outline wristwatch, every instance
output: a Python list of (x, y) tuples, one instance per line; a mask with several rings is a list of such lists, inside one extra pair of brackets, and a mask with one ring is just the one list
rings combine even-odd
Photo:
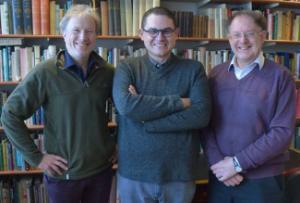
[(235, 171), (238, 173), (242, 172), (242, 169), (236, 157), (233, 157), (233, 163)]

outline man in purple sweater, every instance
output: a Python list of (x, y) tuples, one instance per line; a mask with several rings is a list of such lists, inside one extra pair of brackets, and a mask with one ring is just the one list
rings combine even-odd
[(294, 132), (295, 116), (295, 85), (292, 77), (286, 68), (265, 58), (261, 50), (266, 36), (266, 20), (260, 13), (253, 11), (239, 11), (234, 14), (230, 20), (228, 37), (234, 56), (231, 61), (217, 66), (210, 73), (210, 86), (212, 91), (213, 111), (210, 127), (205, 132), (205, 140), (204, 149), (208, 159), (211, 171), (209, 179), (210, 189), (210, 202), (217, 203), (237, 202), (242, 203), (260, 203), (267, 202), (271, 203), (283, 202), (284, 197), (282, 172), (284, 167), (284, 163), (288, 158), (287, 152)]

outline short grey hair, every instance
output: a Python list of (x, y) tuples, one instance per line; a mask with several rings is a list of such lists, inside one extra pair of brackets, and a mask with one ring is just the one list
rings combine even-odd
[(71, 6), (63, 17), (60, 22), (60, 29), (63, 34), (71, 18), (77, 16), (75, 17), (79, 17), (83, 16), (86, 17), (90, 17), (94, 20), (95, 24), (96, 33), (99, 34), (100, 32), (100, 20), (99, 16), (95, 11), (93, 8), (88, 5), (84, 4), (76, 4), (72, 6)]
[(246, 16), (251, 18), (257, 26), (258, 26), (264, 31), (268, 30), (267, 29), (267, 24), (266, 19), (261, 12), (257, 11), (249, 10), (239, 10), (241, 11), (234, 12), (234, 13), (230, 19), (229, 17), (228, 26), (229, 27), (230, 27), (232, 23), (233, 20), (237, 17), (242, 16)]

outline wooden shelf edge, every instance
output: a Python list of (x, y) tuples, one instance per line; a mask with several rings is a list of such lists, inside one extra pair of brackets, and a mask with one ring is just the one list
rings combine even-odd
[(203, 179), (195, 181), (196, 184), (199, 185), (204, 184), (208, 184), (208, 179)]
[(43, 171), (38, 169), (35, 169), (26, 171), (19, 170), (15, 170), (5, 171), (0, 171), (0, 176), (3, 175), (27, 175), (38, 174), (42, 174), (43, 172)]
[[(39, 39), (37, 38), (44, 39), (62, 39), (62, 36), (60, 35), (16, 35), (12, 34), (6, 35), (1, 35), (0, 33), (0, 39), (3, 38), (14, 38), (33, 39)], [(178, 41), (202, 41), (219, 42), (221, 43), (228, 42), (228, 39), (226, 38), (209, 38), (189, 37), (178, 37)], [(141, 39), (137, 36), (124, 36), (106, 35), (100, 35), (96, 37), (98, 38), (96, 39), (110, 40), (118, 40), (116, 39), (123, 40), (139, 40)], [(300, 41), (286, 40), (267, 40), (264, 42), (268, 43), (283, 44), (300, 44)], [(298, 1), (298, 3), (300, 7), (300, 3)]]
[[(27, 126), (29, 130), (42, 130), (44, 129), (44, 125), (29, 125)], [(109, 122), (108, 125), (109, 128), (113, 128), (117, 127), (117, 124), (113, 122)], [(0, 127), (0, 133), (3, 132), (4, 132), (4, 131), (3, 127)]]
[(251, 3), (255, 5), (262, 5), (275, 4), (279, 4), (281, 6), (300, 6), (300, 2), (291, 1), (277, 0), (230, 0), (232, 1), (226, 0), (210, 0), (209, 4), (210, 3), (228, 3), (232, 4), (245, 3)]

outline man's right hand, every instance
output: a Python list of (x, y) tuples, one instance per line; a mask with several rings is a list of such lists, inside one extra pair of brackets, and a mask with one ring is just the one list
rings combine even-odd
[(231, 187), (239, 185), (243, 180), (245, 178), (241, 175), (239, 174), (237, 174), (228, 179), (222, 182), (227, 186), (233, 186)]
[(181, 98), (181, 100), (185, 109), (190, 107), (191, 105), (191, 100), (188, 98)]
[(47, 172), (50, 176), (61, 175), (62, 175), (64, 171), (68, 170), (68, 165), (67, 167), (68, 161), (63, 158), (59, 156), (50, 154), (44, 154), (42, 160), (38, 166), (38, 168), (39, 168)]

